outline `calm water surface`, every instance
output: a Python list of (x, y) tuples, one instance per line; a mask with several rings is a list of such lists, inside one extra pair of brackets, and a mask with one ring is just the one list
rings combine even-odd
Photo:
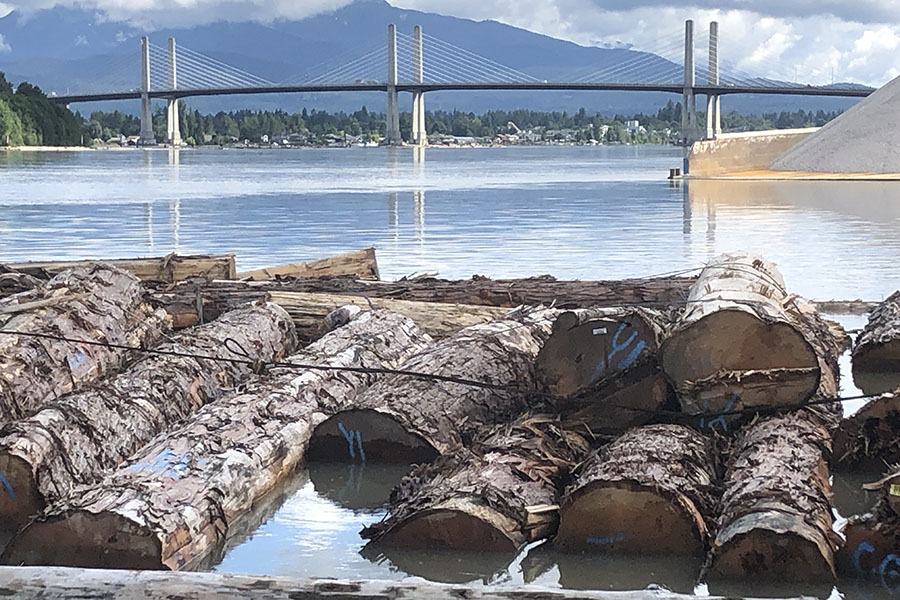
[[(0, 261), (225, 252), (236, 252), (239, 270), (308, 259), (375, 245), (383, 278), (430, 272), (453, 278), (476, 274), (511, 277), (550, 273), (562, 278), (614, 278), (643, 276), (695, 268), (722, 251), (742, 249), (763, 253), (778, 263), (791, 290), (811, 297), (878, 300), (900, 287), (900, 185), (894, 183), (838, 182), (693, 182), (676, 188), (663, 179), (669, 168), (680, 165), (680, 149), (658, 147), (542, 147), (497, 149), (429, 149), (424, 160), (415, 160), (412, 149), (116, 151), (48, 154), (0, 152)], [(284, 575), (389, 578), (421, 577), (437, 581), (511, 585), (526, 583), (577, 589), (642, 589), (652, 584), (696, 594), (773, 595), (807, 594), (822, 598), (892, 598), (890, 582), (843, 582), (839, 586), (765, 587), (761, 581), (729, 588), (696, 583), (697, 561), (566, 556), (537, 544), (516, 556), (464, 553), (378, 552), (366, 548), (358, 530), (382, 517), (390, 489), (406, 468), (312, 464), (243, 521), (215, 570)], [(870, 478), (839, 475), (834, 481), (836, 513), (845, 516), (866, 508), (873, 501), (857, 487)], [(842, 360), (843, 395), (855, 395), (846, 355)], [(864, 318), (842, 317), (847, 329), (861, 328)], [(852, 413), (862, 401), (846, 404)]]

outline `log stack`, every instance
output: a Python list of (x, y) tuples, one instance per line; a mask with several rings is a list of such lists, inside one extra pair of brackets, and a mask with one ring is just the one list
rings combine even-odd
[(195, 277), (210, 279), (235, 279), (235, 258), (234, 254), (214, 255), (178, 255), (173, 253), (163, 257), (92, 260), (30, 262), (18, 263), (8, 263), (1, 266), (9, 270), (29, 275), (39, 279), (48, 279), (67, 270), (86, 268), (93, 264), (101, 264), (123, 270), (143, 281), (172, 283)]
[(363, 530), (362, 537), (371, 539), (369, 546), (395, 546), (409, 550), (434, 549), (515, 552), (526, 543), (551, 536), (558, 524), (558, 498), (566, 476), (590, 449), (587, 441), (579, 435), (566, 431), (557, 418), (550, 416), (525, 416), (512, 423), (486, 429), (473, 442), (470, 449), (462, 449), (442, 456), (433, 463), (418, 467), (396, 487), (391, 496), (391, 511), (386, 519)]
[(897, 291), (876, 307), (871, 313), (866, 326), (859, 336), (853, 349), (852, 364), (854, 383), (867, 394), (879, 394), (900, 388), (900, 291)]
[[(46, 505), (66, 497), (79, 485), (95, 481), (106, 470), (114, 468), (161, 431), (188, 417), (205, 404), (215, 399), (253, 374), (253, 362), (278, 360), (294, 348), (295, 340), (292, 325), (287, 314), (274, 304), (259, 303), (227, 313), (214, 322), (182, 333), (155, 349), (162, 354), (146, 355), (115, 377), (91, 389), (63, 396), (45, 404), (44, 408), (26, 420), (8, 424), (0, 430), (0, 471), (4, 476), (4, 491), (0, 492), (0, 529), (13, 532)], [(153, 467), (162, 471), (179, 468), (172, 452), (158, 458)]]
[(353, 405), (333, 415), (314, 430), (309, 450), (311, 459), (356, 462), (371, 460), (391, 462), (426, 462), (461, 446), (482, 426), (511, 421), (529, 410), (528, 393), (535, 390), (534, 362), (549, 333), (557, 311), (544, 309), (513, 311), (500, 321), (469, 327), (446, 339), (436, 342), (402, 363), (402, 370), (432, 375), (436, 377), (414, 377), (404, 374), (389, 375), (365, 391)]
[(294, 473), (303, 458), (311, 430), (328, 413), (336, 412), (376, 379), (376, 370), (393, 367), (430, 340), (407, 318), (384, 311), (364, 312), (354, 308), (336, 322), (350, 321), (290, 358), (289, 362), (314, 365), (310, 368), (274, 369), (267, 377), (200, 409), (195, 416), (155, 439), (119, 468), (91, 486), (82, 487), (49, 508), (11, 540), (3, 556), (4, 563), (151, 569), (196, 568), (224, 542), (236, 520), (249, 511), (269, 490)]
[(55, 398), (93, 384), (133, 357), (133, 353), (121, 348), (100, 345), (105, 343), (138, 348), (154, 345), (168, 329), (167, 316), (161, 311), (155, 311), (142, 301), (142, 288), (136, 278), (114, 267), (95, 265), (62, 273), (37, 288), (0, 300), (0, 401), (0, 424), (27, 417)]
[(896, 392), (887, 392), (870, 400), (851, 416), (842, 420), (834, 435), (834, 461), (838, 467), (855, 470), (862, 469), (880, 473), (891, 465), (900, 463), (900, 389)]

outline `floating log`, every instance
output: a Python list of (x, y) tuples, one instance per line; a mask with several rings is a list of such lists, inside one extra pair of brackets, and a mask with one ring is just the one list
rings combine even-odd
[(590, 432), (620, 433), (627, 428), (647, 423), (668, 400), (670, 387), (659, 369), (657, 355), (668, 321), (660, 312), (639, 307), (576, 309), (564, 312), (555, 320), (550, 337), (544, 345), (536, 361), (538, 378), (551, 394), (558, 397), (556, 404), (570, 427), (586, 427)]
[[(46, 403), (45, 407), (27, 420), (9, 424), (0, 430), (0, 472), (4, 477), (0, 500), (0, 530), (14, 531), (45, 506), (66, 496), (78, 485), (94, 481), (106, 470), (114, 468), (165, 428), (189, 416), (206, 403), (215, 399), (252, 374), (254, 367), (245, 361), (273, 361), (292, 350), (295, 342), (292, 325), (286, 313), (275, 304), (255, 304), (227, 313), (214, 322), (182, 333), (158, 347), (159, 351), (246, 360), (242, 362), (228, 362), (177, 355), (150, 354), (143, 357), (126, 370), (102, 385)], [(157, 458), (154, 468), (165, 471), (179, 468), (171, 453)]]
[[(194, 417), (145, 446), (127, 462), (95, 484), (77, 489), (75, 493), (51, 506), (12, 539), (3, 556), (4, 563), (152, 569), (195, 568), (227, 538), (231, 524), (277, 484), (293, 474), (303, 458), (311, 430), (327, 413), (339, 409), (376, 378), (371, 373), (318, 369), (274, 369), (270, 375), (203, 407)], [(391, 312), (359, 312), (350, 321), (288, 360), (330, 367), (391, 368), (429, 340), (409, 319)]]
[[(513, 589), (503, 586), (465, 585), (450, 585), (418, 581), (340, 580), (316, 578), (312, 579), (242, 575), (228, 573), (194, 572), (114, 571), (98, 569), (81, 569), (57, 567), (0, 567), (0, 594), (23, 599), (58, 600), (72, 598), (84, 600), (123, 600), (137, 598), (145, 600), (200, 600), (208, 598), (219, 600), (244, 600), (251, 597), (269, 600), (382, 600), (412, 598), (428, 598), (434, 600), (565, 600), (646, 600), (649, 594), (660, 600), (695, 600), (697, 596), (642, 590), (631, 592), (575, 591), (533, 586), (519, 586)], [(726, 600), (726, 598), (709, 596), (707, 600)]]
[(788, 295), (781, 275), (774, 264), (760, 257), (741, 252), (718, 256), (705, 268), (691, 290), (687, 307), (671, 334), (661, 346), (662, 368), (673, 383), (683, 411), (690, 414), (716, 413), (757, 407), (794, 406), (807, 402), (819, 388), (823, 367), (820, 363), (823, 357), (830, 358), (837, 344), (827, 332), (828, 327), (808, 302)]
[(589, 551), (603, 553), (701, 555), (706, 546), (709, 520), (715, 504), (713, 455), (709, 439), (699, 432), (680, 425), (647, 425), (630, 430), (589, 457), (581, 467), (575, 483), (566, 490), (560, 511), (560, 525), (554, 544), (565, 551)]
[(526, 543), (551, 536), (558, 524), (558, 501), (563, 479), (589, 451), (589, 444), (581, 436), (564, 430), (557, 418), (550, 416), (529, 416), (487, 431), (477, 437), (470, 450), (465, 449), (440, 457), (433, 463), (419, 467), (399, 484), (390, 497), (391, 510), (386, 519), (363, 530), (361, 535), (372, 545), (385, 545), (413, 549), (442, 549), (514, 552)]
[(402, 369), (444, 377), (463, 378), (486, 385), (407, 376), (403, 374), (389, 375), (365, 391), (353, 405), (335, 414), (316, 427), (310, 442), (310, 458), (335, 461), (427, 462), (458, 447), (482, 426), (511, 421), (530, 409), (527, 393), (535, 390), (534, 361), (550, 330), (557, 311), (542, 309), (512, 311), (502, 320), (466, 328), (449, 338), (435, 342), (403, 363)]
[(29, 416), (56, 397), (91, 385), (133, 357), (131, 352), (118, 348), (21, 335), (15, 333), (62, 337), (96, 343), (101, 342), (126, 346), (141, 347), (153, 345), (168, 329), (167, 316), (161, 311), (154, 311), (142, 301), (142, 290), (136, 278), (114, 267), (94, 265), (64, 272), (37, 288), (0, 301), (0, 399), (0, 424)]
[(347, 253), (319, 260), (289, 264), (241, 272), (236, 277), (240, 279), (267, 280), (285, 278), (333, 276), (351, 276), (361, 280), (379, 280), (379, 273), (374, 246), (366, 249)]
[(834, 462), (843, 467), (882, 471), (889, 465), (900, 463), (900, 393), (887, 392), (869, 401), (851, 416), (842, 420), (834, 435)]
[(212, 255), (199, 255), (181, 256), (174, 253), (163, 257), (111, 259), (91, 259), (72, 261), (57, 261), (6, 263), (3, 267), (42, 279), (47, 279), (68, 269), (87, 267), (92, 264), (110, 265), (128, 272), (143, 281), (151, 281), (171, 283), (194, 277), (200, 277), (212, 280), (227, 280), (235, 278), (235, 258), (234, 254)]
[(841, 530), (846, 540), (836, 554), (836, 567), (839, 574), (854, 577), (873, 576), (878, 577), (895, 576), (897, 567), (900, 566), (900, 518), (885, 497), (879, 500), (867, 514), (851, 516)]
[(854, 381), (866, 394), (878, 394), (900, 388), (900, 291), (897, 291), (872, 311), (866, 326), (857, 339), (852, 355), (852, 366)]
[(707, 563), (710, 576), (727, 578), (757, 576), (786, 581), (821, 581), (834, 579), (835, 574), (833, 554), (840, 540), (832, 530), (833, 520), (830, 502), (829, 472), (826, 460), (831, 451), (831, 434), (828, 425), (814, 411), (803, 409), (760, 419), (745, 426), (740, 432), (727, 469), (717, 533)]

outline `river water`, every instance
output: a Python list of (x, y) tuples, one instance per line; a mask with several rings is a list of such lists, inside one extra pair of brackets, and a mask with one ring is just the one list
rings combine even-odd
[[(239, 270), (310, 259), (375, 245), (383, 279), (427, 272), (454, 279), (478, 274), (513, 277), (550, 273), (560, 278), (599, 279), (646, 276), (695, 268), (721, 252), (738, 249), (759, 252), (778, 263), (791, 290), (816, 299), (882, 299), (900, 287), (900, 185), (890, 182), (693, 182), (675, 186), (664, 179), (669, 169), (682, 163), (679, 148), (622, 146), (458, 149), (428, 149), (424, 156), (409, 149), (108, 151), (59, 153), (0, 153), (0, 261), (236, 252)], [(696, 594), (771, 595), (809, 594), (821, 598), (892, 597), (890, 581), (856, 582), (817, 586), (697, 585), (697, 561), (565, 556), (539, 545), (514, 556), (369, 551), (358, 534), (362, 526), (381, 518), (390, 488), (406, 468), (312, 464), (244, 521), (215, 570), (261, 574), (402, 579), (412, 576), (438, 581), (514, 585), (525, 583), (577, 589), (642, 589), (651, 584)], [(857, 487), (862, 478), (838, 476), (834, 482), (837, 510), (846, 516), (872, 502)], [(841, 317), (848, 330), (862, 327), (862, 317)], [(859, 393), (847, 376), (842, 388), (845, 395)], [(846, 356), (841, 367), (850, 376)]]

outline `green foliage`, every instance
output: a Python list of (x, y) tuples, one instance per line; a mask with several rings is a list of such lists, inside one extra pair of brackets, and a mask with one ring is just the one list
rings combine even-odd
[(9, 145), (77, 145), (81, 143), (82, 127), (82, 120), (66, 108), (51, 100), (37, 87), (26, 82), (20, 83), (15, 90), (0, 71), (0, 144), (6, 145), (8, 137)]

